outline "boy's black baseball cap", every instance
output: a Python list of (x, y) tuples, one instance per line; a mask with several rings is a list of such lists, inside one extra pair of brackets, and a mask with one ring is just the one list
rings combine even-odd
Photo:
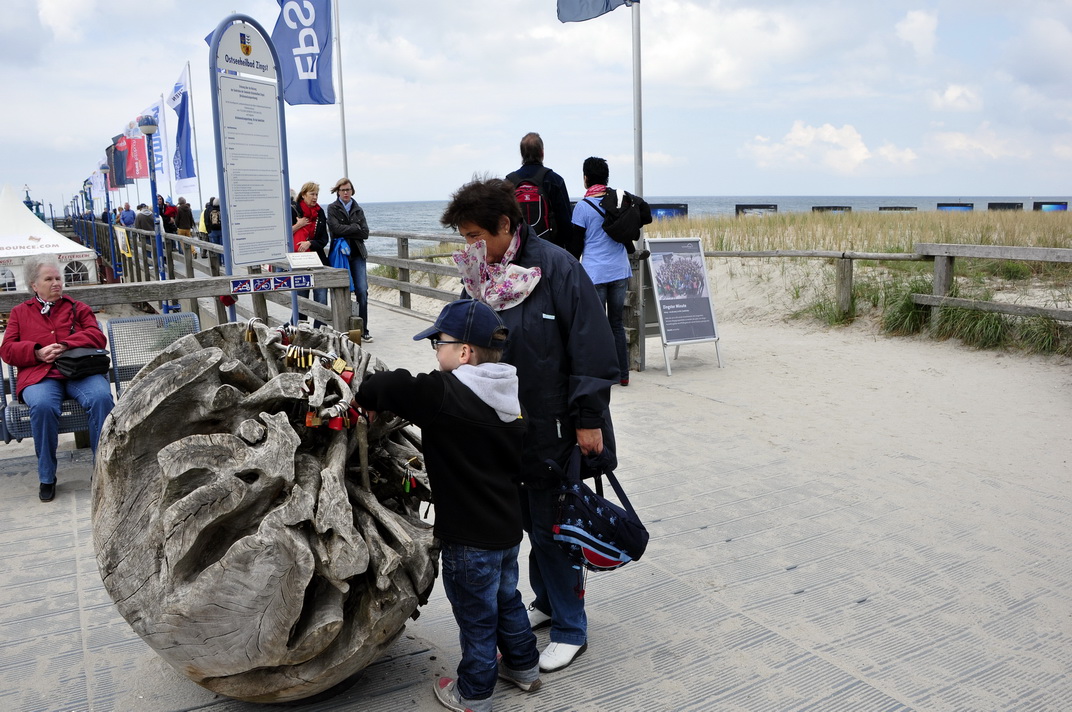
[(504, 336), (508, 332), (498, 314), (484, 303), (469, 298), (448, 303), (443, 309), (433, 325), (413, 337), (414, 341), (436, 337), (442, 332), (460, 341), (477, 346), (500, 349), (505, 347), (506, 339), (494, 339), (495, 334), (501, 332)]

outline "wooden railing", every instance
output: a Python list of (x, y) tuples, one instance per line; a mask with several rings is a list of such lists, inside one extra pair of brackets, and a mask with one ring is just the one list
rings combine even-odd
[[(878, 262), (901, 261), (934, 261), (933, 294), (914, 294), (913, 302), (938, 308), (949, 306), (1023, 316), (1039, 315), (1062, 321), (1072, 321), (1072, 309), (1038, 307), (951, 297), (955, 259), (959, 257), (1072, 263), (1072, 249), (921, 243), (910, 253), (877, 253), (846, 251), (795, 250), (743, 251), (704, 251), (706, 257), (831, 259), (835, 267), (835, 304), (841, 316), (851, 317), (853, 312), (853, 263), (858, 260)], [(421, 240), (453, 247), (464, 245), (460, 236), (389, 231), (372, 231), (371, 236), (394, 239), (397, 245), (396, 256), (369, 254), (369, 284), (386, 288), (398, 293), (397, 308), (413, 312), (411, 294), (446, 302), (456, 299), (459, 291), (438, 288), (421, 282), (434, 281), (434, 277), (457, 278), (456, 265), (433, 262), (432, 258), (445, 256), (443, 251), (415, 258), (411, 253), (411, 241)], [(223, 248), (203, 240), (168, 234), (164, 240), (165, 263), (169, 282), (178, 277), (190, 278), (200, 272), (213, 277), (219, 273), (218, 259), (196, 259), (189, 246), (218, 255)], [(643, 368), (640, 333), (659, 333), (654, 318), (647, 319), (645, 306), (638, 297), (640, 272), (634, 263), (634, 274), (627, 299), (625, 316), (632, 363)], [(121, 256), (123, 273), (155, 280), (157, 259), (154, 233), (128, 229), (131, 240), (131, 257)], [(321, 318), (327, 308), (302, 299), (302, 311)], [(397, 278), (371, 273), (375, 264), (397, 269)], [(283, 304), (284, 296), (274, 294), (269, 299)], [(430, 276), (428, 280), (414, 279), (421, 274)], [(319, 276), (317, 286), (325, 286)]]

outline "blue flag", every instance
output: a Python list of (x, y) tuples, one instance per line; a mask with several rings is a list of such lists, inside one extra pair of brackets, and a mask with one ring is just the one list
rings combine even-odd
[[(620, 6), (626, 4), (626, 0), (558, 0), (557, 5), (558, 19), (562, 22), (577, 22), (589, 20), (610, 12)], [(640, 0), (632, 0), (637, 3)]]
[(335, 104), (335, 97), (332, 76), (333, 53), (332, 46), (332, 25), (330, 0), (305, 0), (300, 3), (295, 0), (277, 0), (281, 8), (271, 39), (276, 49), (281, 67), (284, 98), (288, 105), (311, 104)]
[[(175, 110), (178, 118), (178, 126), (175, 141), (175, 150), (173, 158), (174, 177), (177, 182), (186, 181), (191, 181), (196, 178), (195, 165), (191, 142), (192, 132), (189, 110), (189, 66), (187, 65), (176, 82), (172, 93), (167, 100), (168, 105)], [(180, 192), (188, 192), (192, 183), (188, 182), (180, 187)]]

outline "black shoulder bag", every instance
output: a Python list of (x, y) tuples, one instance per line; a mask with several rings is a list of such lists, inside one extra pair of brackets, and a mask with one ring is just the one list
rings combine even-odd
[[(108, 350), (90, 347), (78, 347), (65, 350), (55, 361), (54, 364), (61, 374), (68, 379), (81, 379), (93, 375), (102, 375), (107, 374), (110, 368), (110, 355)], [(69, 334), (74, 334), (77, 322), (77, 307), (75, 307)]]

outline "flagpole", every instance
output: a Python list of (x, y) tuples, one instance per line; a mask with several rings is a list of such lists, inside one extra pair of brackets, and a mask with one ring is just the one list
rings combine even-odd
[(334, 13), (335, 17), (334, 35), (336, 64), (336, 70), (338, 78), (338, 93), (341, 129), (342, 156), (343, 162), (343, 176), (349, 178), (347, 148), (343, 85), (341, 54), (341, 24), (339, 12), (338, 0), (333, 0)]
[[(166, 115), (165, 108), (166, 104), (162, 92), (160, 96), (159, 122), (162, 128), (161, 147), (163, 155), (162, 166), (168, 179), (169, 195), (174, 197), (174, 188), (172, 180), (173, 170), (168, 168), (169, 165), (173, 166), (173, 161), (169, 161), (166, 143)], [(156, 195), (152, 196), (154, 205), (157, 199)]]
[(190, 113), (190, 129), (193, 140), (195, 171), (197, 179), (198, 191), (198, 206), (203, 207), (204, 204), (201, 192), (199, 158), (197, 144), (192, 95), (192, 76), (190, 70), (190, 64), (187, 60), (186, 67), (186, 76), (188, 81), (188, 85), (185, 89), (187, 93), (188, 109)]
[(627, 0), (627, 4), (631, 5), (632, 15), (633, 65), (633, 89), (634, 99), (633, 103), (634, 125), (634, 170), (635, 174), (634, 187), (636, 194), (640, 196), (644, 196), (643, 179), (643, 148), (641, 70), (640, 4), (638, 0)]

